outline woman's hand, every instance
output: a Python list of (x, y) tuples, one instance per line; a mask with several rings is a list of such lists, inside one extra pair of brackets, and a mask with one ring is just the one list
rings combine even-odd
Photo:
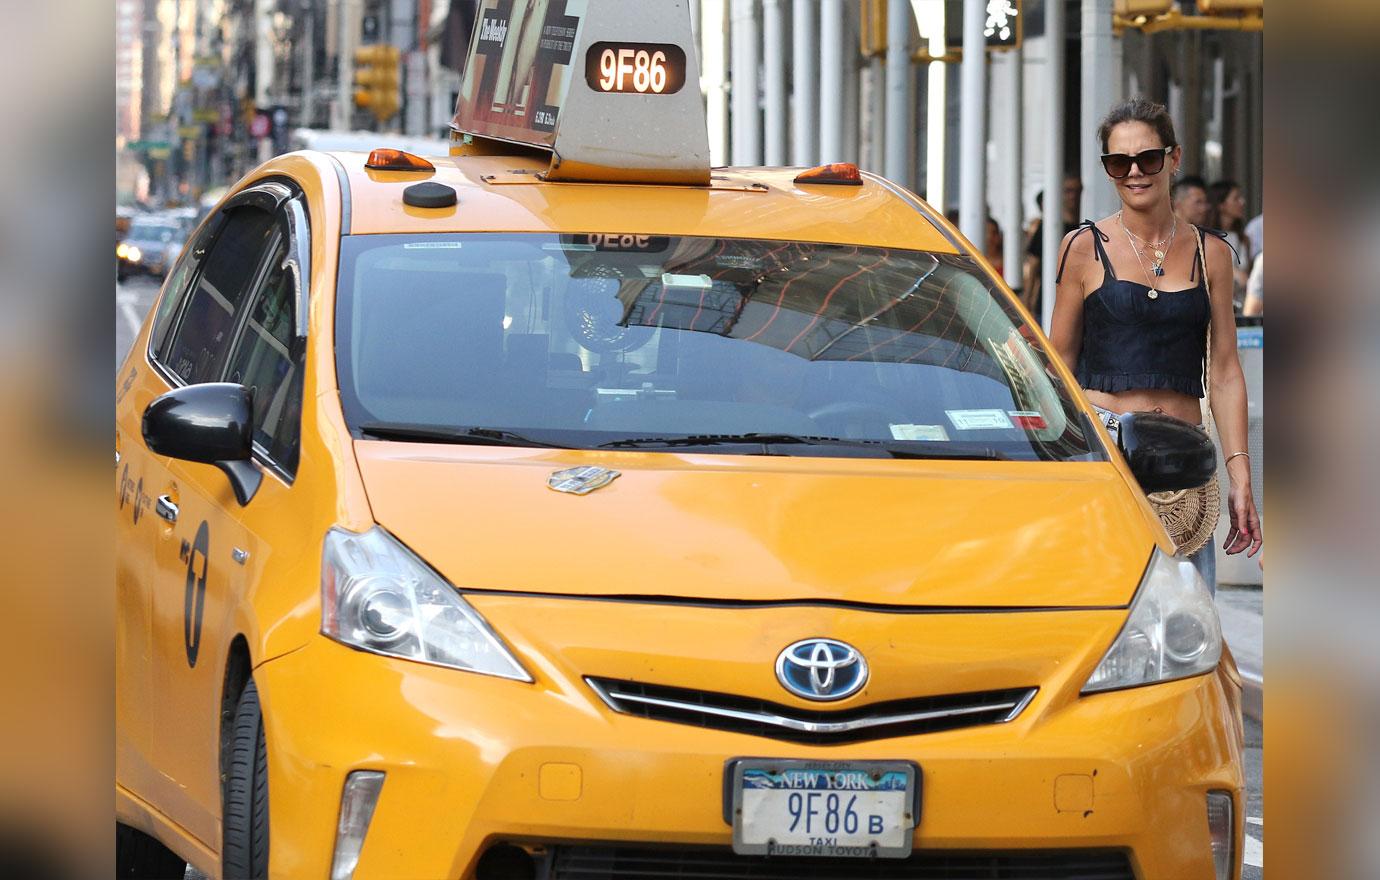
[(1249, 558), (1259, 552), (1263, 544), (1263, 539), (1256, 507), (1254, 503), (1249, 476), (1242, 480), (1230, 479), (1229, 506), (1230, 527), (1223, 548), (1228, 555), (1239, 554), (1245, 549)]

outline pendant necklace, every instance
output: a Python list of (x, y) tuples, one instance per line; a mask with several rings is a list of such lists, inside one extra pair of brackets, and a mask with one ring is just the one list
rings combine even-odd
[[(1148, 242), (1131, 232), (1124, 222), (1122, 211), (1116, 216), (1126, 235), (1139, 264), (1150, 282), (1147, 297), (1152, 300), (1157, 299), (1160, 293), (1155, 286), (1155, 279), (1164, 275), (1163, 265), (1177, 232), (1177, 216), (1175, 215), (1170, 234), (1164, 239), (1154, 242)], [(1153, 257), (1146, 253), (1137, 242), (1153, 253)], [(1147, 259), (1150, 264), (1148, 269), (1146, 265)]]

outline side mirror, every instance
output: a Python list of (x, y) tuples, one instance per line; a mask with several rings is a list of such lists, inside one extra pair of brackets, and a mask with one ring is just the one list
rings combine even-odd
[(182, 460), (213, 464), (225, 472), (240, 504), (245, 506), (256, 492), (262, 478), (261, 472), (251, 464), (253, 422), (252, 391), (244, 386), (230, 383), (204, 383), (174, 389), (156, 398), (144, 411), (141, 432), (150, 451)]
[(1150, 412), (1139, 412), (1119, 415), (1118, 444), (1131, 470), (1145, 492), (1175, 491), (1195, 488), (1205, 484), (1216, 477), (1216, 450), (1211, 440), (1203, 429), (1167, 415)]

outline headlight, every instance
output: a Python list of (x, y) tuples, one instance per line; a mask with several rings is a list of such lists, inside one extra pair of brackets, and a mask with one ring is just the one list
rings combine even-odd
[(322, 604), (322, 633), (347, 645), (380, 654), (529, 682), (534, 681), (485, 621), (459, 594), (455, 588), (378, 526), (361, 535), (334, 527), (326, 535), (323, 557)]
[(1132, 687), (1183, 678), (1211, 671), (1219, 662), (1222, 646), (1220, 622), (1212, 597), (1193, 565), (1186, 559), (1166, 555), (1156, 549), (1132, 604), (1124, 627), (1083, 688), (1084, 693)]
[(117, 257), (124, 258), (128, 255), (128, 245), (122, 242), (118, 244), (117, 243), (116, 252)]
[(128, 246), (126, 253), (126, 258), (133, 262), (137, 262), (142, 258), (142, 253), (138, 247), (134, 246)]

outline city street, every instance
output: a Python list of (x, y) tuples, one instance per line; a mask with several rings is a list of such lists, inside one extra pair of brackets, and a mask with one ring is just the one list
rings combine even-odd
[[(1263, 730), (1259, 721), (1246, 718), (1245, 762), (1248, 791), (1244, 880), (1260, 880), (1263, 876), (1263, 764), (1262, 760)], [(158, 294), (160, 282), (140, 275), (116, 286), (116, 369), (123, 360)], [(1219, 595), (1219, 605), (1239, 619), (1243, 612), (1248, 616), (1253, 613), (1257, 632), (1242, 636), (1255, 644), (1241, 644), (1236, 650), (1239, 662), (1249, 675), (1252, 661), (1258, 670), (1260, 651), (1258, 628), (1261, 608), (1259, 589), (1224, 589)], [(1230, 642), (1236, 631), (1232, 626), (1224, 626)], [(188, 880), (202, 876), (193, 870), (188, 873)]]

